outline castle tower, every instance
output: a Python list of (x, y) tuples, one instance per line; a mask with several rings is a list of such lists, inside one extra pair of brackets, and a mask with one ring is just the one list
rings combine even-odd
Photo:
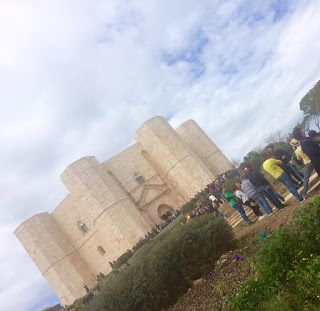
[(64, 304), (71, 304), (78, 298), (86, 294), (83, 288), (83, 283), (87, 284), (91, 288), (95, 281), (95, 277), (91, 272), (89, 268), (81, 258), (70, 243), (66, 238), (50, 215), (47, 213), (42, 213), (32, 217), (24, 222), (15, 230), (15, 234), (30, 256), (38, 268)]
[(178, 134), (189, 148), (195, 153), (206, 166), (215, 177), (219, 174), (227, 171), (234, 168), (230, 161), (212, 141), (208, 136), (198, 125), (194, 120), (188, 120), (180, 125), (176, 130)]
[(160, 175), (165, 177), (170, 183), (174, 184), (179, 192), (183, 195), (185, 200), (187, 200), (195, 195), (199, 190), (203, 188), (214, 179), (213, 175), (198, 157), (186, 147), (177, 133), (168, 123), (164, 118), (159, 116), (151, 119), (146, 122), (140, 127), (136, 133), (136, 139), (143, 149), (157, 166)]
[[(135, 204), (123, 188), (117, 182), (109, 172), (97, 161), (95, 157), (84, 157), (68, 166), (66, 170), (61, 174), (61, 179), (72, 195), (76, 197), (86, 209), (90, 210), (90, 217), (87, 215), (81, 220), (88, 225), (88, 237), (83, 246), (80, 247), (79, 252), (81, 256), (95, 272), (103, 271), (108, 272), (110, 271), (109, 261), (115, 260), (127, 250), (132, 248), (151, 228), (149, 224), (136, 208)], [(98, 265), (95, 253), (98, 245), (103, 249), (104, 255)]]

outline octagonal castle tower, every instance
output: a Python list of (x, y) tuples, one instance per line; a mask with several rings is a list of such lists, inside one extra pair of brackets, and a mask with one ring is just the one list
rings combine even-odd
[(216, 175), (232, 168), (231, 163), (195, 122), (191, 120), (184, 123), (175, 131), (163, 117), (154, 117), (143, 124), (136, 132), (137, 143), (100, 164), (95, 157), (84, 157), (68, 166), (61, 175), (61, 179), (70, 192), (51, 214), (47, 212), (35, 215), (21, 224), (14, 232), (43, 275), (52, 287), (63, 304), (72, 304), (74, 300), (85, 295), (83, 283), (91, 287), (95, 284), (97, 274), (110, 272), (111, 268), (109, 262), (115, 260), (127, 250), (132, 248), (145, 234), (162, 221), (161, 217), (164, 213), (178, 209), (199, 191), (214, 179)]

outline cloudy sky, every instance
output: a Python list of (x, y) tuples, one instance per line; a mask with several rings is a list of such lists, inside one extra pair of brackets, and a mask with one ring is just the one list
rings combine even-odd
[(84, 156), (95, 155), (99, 161), (103, 161), (134, 143), (134, 131), (146, 120), (156, 115), (163, 115), (174, 128), (188, 119), (194, 119), (230, 158), (241, 158), (252, 149), (263, 144), (269, 134), (279, 129), (286, 134), (303, 116), (299, 108), (299, 100), (320, 78), (320, 2), (315, 0), (249, 0), (158, 0), (96, 0), (92, 1), (58, 0), (0, 0), (0, 85), (1, 123), (0, 142), (2, 149), (0, 156), (1, 173), (0, 256), (0, 298), (2, 310), (35, 311), (59, 301), (13, 234), (18, 224), (37, 213), (53, 210), (68, 192), (60, 181), (60, 174), (71, 163)]

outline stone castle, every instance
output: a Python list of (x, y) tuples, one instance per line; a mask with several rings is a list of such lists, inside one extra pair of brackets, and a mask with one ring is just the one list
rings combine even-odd
[(233, 168), (230, 162), (205, 133), (194, 120), (188, 120), (174, 130), (163, 117), (154, 117), (143, 124), (136, 132), (136, 143), (103, 163), (99, 163), (95, 157), (84, 157), (69, 165), (61, 175), (61, 180), (70, 192), (52, 213), (45, 212), (33, 216), (24, 222), (15, 230), (15, 234), (64, 305), (70, 305), (76, 299), (85, 295), (83, 283), (91, 287), (96, 284), (96, 275), (101, 272), (107, 275), (111, 270), (109, 263), (115, 260), (127, 250), (132, 248), (145, 234), (162, 221), (161, 217), (164, 213), (178, 209), (219, 174)]

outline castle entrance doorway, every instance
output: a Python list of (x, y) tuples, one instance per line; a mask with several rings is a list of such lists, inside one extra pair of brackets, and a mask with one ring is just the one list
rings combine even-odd
[(159, 218), (163, 219), (161, 220), (166, 220), (174, 211), (174, 209), (172, 207), (165, 204), (160, 204), (158, 208), (158, 212)]

